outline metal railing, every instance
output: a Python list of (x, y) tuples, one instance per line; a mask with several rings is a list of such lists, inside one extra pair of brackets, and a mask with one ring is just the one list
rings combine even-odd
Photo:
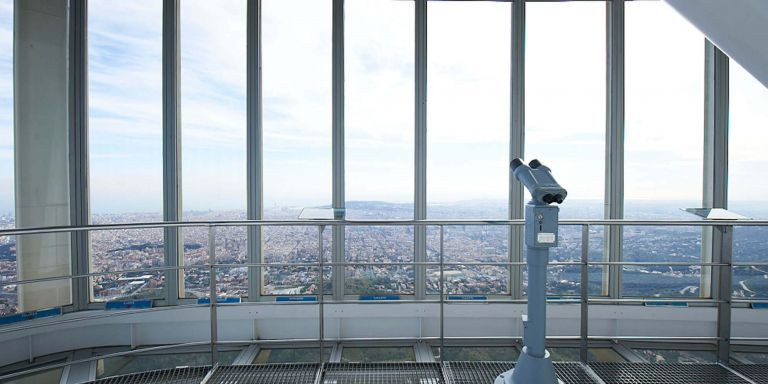
[[(210, 345), (212, 366), (218, 361), (218, 346), (228, 344), (312, 342), (319, 344), (320, 362), (323, 358), (324, 342), (393, 340), (390, 338), (326, 338), (324, 327), (324, 306), (330, 304), (390, 304), (423, 303), (439, 305), (439, 337), (419, 337), (419, 339), (439, 342), (441, 360), (446, 340), (508, 339), (519, 340), (520, 336), (476, 338), (451, 337), (445, 335), (444, 305), (472, 302), (479, 303), (474, 300), (447, 300), (448, 293), (445, 286), (445, 267), (454, 265), (469, 266), (497, 266), (506, 267), (525, 266), (526, 262), (446, 262), (444, 258), (444, 230), (446, 226), (523, 226), (524, 220), (306, 220), (284, 221), (252, 220), (231, 220), (225, 221), (162, 222), (0, 229), (0, 237), (39, 234), (85, 232), (133, 229), (208, 227), (208, 264), (192, 266), (171, 266), (100, 272), (0, 282), (0, 287), (60, 280), (88, 279), (93, 277), (135, 272), (162, 272), (192, 269), (208, 269), (210, 280), (209, 288), (210, 338), (208, 342), (184, 343), (146, 349), (138, 349), (56, 364), (3, 376), (0, 379), (6, 379), (41, 370), (100, 359), (169, 348), (197, 345)], [(720, 299), (682, 297), (650, 298), (634, 297), (628, 298), (594, 297), (589, 294), (589, 266), (694, 266), (719, 268), (719, 274), (730, 274), (735, 266), (768, 265), (768, 261), (735, 263), (731, 262), (617, 262), (589, 260), (589, 235), (591, 227), (614, 226), (680, 226), (728, 228), (754, 226), (768, 226), (768, 220), (622, 220), (610, 219), (600, 220), (560, 220), (560, 226), (581, 226), (581, 252), (579, 261), (552, 261), (549, 265), (580, 266), (580, 294), (569, 298), (554, 300), (550, 302), (580, 304), (581, 322), (579, 336), (549, 337), (560, 340), (580, 340), (581, 360), (586, 361), (590, 340), (672, 340), (705, 341), (723, 343), (731, 340), (748, 341), (768, 341), (768, 337), (764, 338), (707, 336), (697, 337), (631, 336), (590, 336), (588, 330), (589, 304), (607, 304), (659, 302), (676, 302), (716, 304), (719, 311), (731, 311), (731, 302), (768, 302), (768, 300), (742, 299), (731, 299), (731, 292), (719, 292)], [(325, 262), (323, 232), (326, 226), (414, 226), (437, 227), (439, 231), (438, 261), (388, 262)], [(414, 266), (418, 265), (431, 266), (439, 268), (439, 292), (436, 299), (384, 301), (326, 300), (324, 292), (324, 267), (384, 266)], [(318, 228), (318, 262), (286, 263), (249, 263), (227, 264), (216, 263), (215, 235), (217, 227), (234, 227), (238, 226), (257, 227), (290, 226), (313, 226)], [(235, 304), (217, 303), (216, 269), (232, 268), (302, 267), (317, 267), (319, 292), (302, 296), (317, 296), (317, 301), (277, 303), (273, 301), (246, 302)], [(272, 305), (314, 305), (318, 307), (318, 339), (218, 341), (218, 307), (234, 305)], [(21, 330), (83, 320), (83, 318), (64, 318), (48, 321), (8, 325), (0, 328), (0, 333), (15, 332)], [(145, 312), (184, 308), (200, 308), (198, 304), (192, 304), (98, 313), (87, 318), (121, 316)], [(480, 303), (527, 303), (525, 299), (507, 299), (491, 298)]]

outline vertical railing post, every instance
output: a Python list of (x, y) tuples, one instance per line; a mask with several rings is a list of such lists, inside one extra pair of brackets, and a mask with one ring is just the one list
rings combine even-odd
[(589, 286), (589, 273), (588, 269), (589, 251), (589, 235), (590, 225), (582, 225), (581, 263), (581, 288), (580, 292), (581, 294), (580, 303), (581, 307), (580, 318), (580, 361), (586, 363), (588, 358), (588, 308)]
[(719, 300), (717, 313), (718, 359), (720, 363), (728, 365), (730, 360), (731, 319), (732, 313), (732, 262), (733, 226), (722, 225), (720, 226), (715, 226), (715, 231), (720, 239), (719, 260), (720, 265), (719, 269), (717, 299)]
[(319, 362), (321, 365), (324, 361), (323, 357), (324, 347), (324, 279), (324, 248), (323, 237), (324, 225), (319, 225), (318, 228), (319, 235), (318, 236), (319, 249), (318, 266), (319, 270), (318, 277), (319, 286), (318, 300), (319, 334), (318, 332), (319, 346)]
[(445, 346), (444, 343), (444, 330), (445, 326), (444, 315), (445, 293), (444, 270), (444, 226), (440, 225), (439, 251), (440, 271), (440, 281), (439, 285), (440, 291), (440, 362), (442, 363), (444, 359)]
[(208, 230), (209, 278), (209, 286), (210, 290), (209, 294), (210, 298), (210, 328), (211, 366), (214, 366), (218, 362), (217, 341), (217, 333), (218, 329), (217, 322), (217, 295), (216, 291), (217, 285), (216, 281), (215, 254), (215, 226), (209, 226)]

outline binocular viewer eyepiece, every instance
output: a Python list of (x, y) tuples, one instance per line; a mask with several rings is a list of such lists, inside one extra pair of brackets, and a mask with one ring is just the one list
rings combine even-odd
[(517, 158), (511, 161), (510, 166), (514, 175), (528, 190), (531, 193), (533, 201), (537, 204), (541, 204), (548, 205), (554, 203), (561, 204), (567, 195), (567, 191), (557, 183), (551, 173), (551, 170), (536, 159), (530, 161), (527, 166), (522, 159)]

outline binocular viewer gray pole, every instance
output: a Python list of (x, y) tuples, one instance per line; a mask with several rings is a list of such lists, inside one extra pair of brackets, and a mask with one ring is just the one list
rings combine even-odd
[(561, 204), (567, 195), (567, 191), (559, 185), (552, 175), (550, 169), (537, 160), (533, 160), (527, 165), (519, 158), (513, 160), (510, 165), (515, 178), (521, 182), (531, 194), (532, 200), (527, 203), (525, 209), (525, 227), (526, 261), (528, 270), (527, 315), (523, 317), (524, 330), (523, 335), (524, 347), (514, 369), (498, 376), (494, 384), (554, 384), (563, 383), (557, 377), (549, 354), (546, 350), (546, 289), (549, 248), (556, 247), (558, 242), (558, 219), (559, 207), (551, 203)]

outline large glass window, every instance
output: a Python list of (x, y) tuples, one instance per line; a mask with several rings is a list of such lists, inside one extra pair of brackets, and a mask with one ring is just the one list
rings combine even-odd
[[(508, 218), (507, 202), (509, 177), (509, 100), (511, 17), (510, 2), (428, 2), (428, 107), (427, 218)], [(474, 261), (507, 262), (508, 232), (505, 227), (450, 226), (445, 228), (444, 251), (446, 262)], [(449, 293), (472, 293), (501, 294), (509, 291), (509, 269), (502, 266), (455, 266), (445, 266), (446, 288)], [(427, 260), (435, 263), (439, 257), (439, 232), (431, 227), (428, 231)], [(427, 292), (439, 294), (439, 268), (428, 267)]]
[[(345, 1), (345, 103), (346, 215), (348, 219), (413, 219), (414, 147), (414, 3), (385, 0)], [(346, 228), (346, 259), (351, 262), (411, 262), (414, 254), (412, 227), (368, 227), (354, 226)], [(345, 274), (348, 294), (414, 293), (413, 267), (370, 265), (347, 267)]]
[[(332, 2), (327, 0), (264, 0), (262, 6), (263, 77), (264, 218), (272, 220), (295, 220), (304, 206), (328, 206), (331, 201), (331, 107), (331, 82)], [(268, 227), (263, 229), (264, 261), (278, 263), (299, 263), (316, 262), (318, 257), (318, 229), (310, 227)], [(317, 292), (319, 280), (316, 267), (308, 266), (263, 268), (263, 294), (296, 294)], [(324, 231), (325, 256), (330, 257), (331, 229)], [(330, 269), (327, 269), (324, 286), (330, 287)]]
[[(691, 219), (680, 208), (701, 206), (702, 194), (703, 129), (704, 109), (704, 37), (691, 25), (669, 6), (661, 2), (631, 2), (626, 4), (625, 37), (625, 109), (625, 217), (637, 219)], [(668, 261), (673, 262), (700, 262), (701, 229), (688, 227), (624, 227), (624, 260), (642, 262)], [(625, 294), (635, 296), (699, 296), (700, 266), (625, 266), (623, 273), (623, 289)], [(660, 167), (669, 172), (659, 172)]]
[[(92, 222), (96, 224), (161, 221), (163, 208), (162, 168), (162, 2), (150, 0), (125, 1), (105, 0), (89, 1), (88, 12), (89, 130), (90, 183)], [(136, 229), (132, 230), (100, 231), (91, 233), (92, 272), (104, 272), (157, 267), (164, 265), (162, 229)], [(93, 299), (99, 301), (131, 297), (159, 297), (162, 293), (164, 281), (162, 272), (138, 272), (95, 276), (93, 280)]]
[(406, 347), (343, 347), (341, 358), (341, 362), (369, 363), (376, 362), (411, 362), (416, 361), (414, 347), (408, 346)]
[[(0, 228), (15, 228), (14, 168), (13, 79), (13, 14), (14, 0), (1, 0), (0, 5), (0, 189)], [(15, 237), (0, 237), (0, 285), (17, 280), (16, 247)], [(0, 316), (16, 313), (17, 308), (17, 285), (5, 285), (0, 287)]]
[[(768, 138), (768, 89), (759, 82), (737, 63), (731, 59), (730, 63), (729, 122), (729, 173), (728, 177), (729, 189), (728, 194), (730, 210), (755, 219), (768, 219), (768, 207), (765, 196), (768, 191), (768, 159), (765, 154), (764, 144)], [(738, 262), (765, 261), (768, 250), (765, 239), (768, 234), (768, 227), (737, 227), (733, 234), (733, 261)], [(733, 268), (733, 284), (734, 296), (740, 298), (768, 298), (768, 269), (764, 266), (742, 266)]]
[[(246, 0), (231, 0), (214, 2), (202, 0), (185, 0), (180, 3), (181, 43), (182, 185), (183, 220), (239, 220), (246, 217)], [(246, 228), (227, 227), (217, 228), (216, 257), (218, 263), (244, 263), (247, 257)], [(184, 264), (190, 266), (208, 263), (208, 231), (206, 227), (183, 228), (184, 244)], [(217, 269), (217, 291), (222, 295), (247, 296), (247, 267)], [(209, 296), (209, 273), (207, 268), (185, 270), (185, 295), (189, 297)]]
[[(552, 169), (557, 179), (568, 191), (568, 197), (560, 212), (560, 218), (585, 218), (598, 219), (603, 217), (605, 128), (605, 4), (601, 2), (555, 2), (551, 3), (530, 3), (526, 5), (525, 153), (528, 160), (537, 158)], [(580, 267), (559, 265), (549, 267), (548, 292), (554, 295), (571, 295), (580, 293)], [(559, 246), (552, 250), (552, 260), (568, 262), (581, 260), (581, 226), (561, 226), (559, 232)], [(590, 259), (602, 260), (602, 228), (593, 228), (590, 238)], [(590, 292), (601, 293), (602, 269), (598, 267), (590, 270)]]

